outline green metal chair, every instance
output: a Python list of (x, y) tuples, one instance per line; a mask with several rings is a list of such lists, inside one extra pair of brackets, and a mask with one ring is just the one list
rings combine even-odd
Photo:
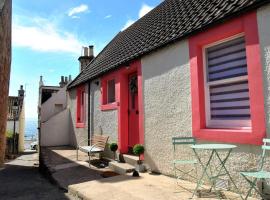
[[(196, 181), (197, 181), (197, 165), (196, 167), (197, 161), (193, 155), (192, 150), (190, 153), (188, 157), (188, 159), (180, 158), (176, 158), (177, 156), (177, 151), (179, 147), (191, 149), (190, 146), (196, 144), (196, 142), (195, 138), (191, 137), (174, 137), (172, 138), (173, 150), (173, 166), (174, 174), (178, 185), (178, 180), (185, 180), (185, 176), (186, 176)], [(195, 169), (195, 172), (196, 176), (195, 176), (190, 173), (194, 171)], [(181, 167), (185, 167), (185, 169), (189, 169), (187, 171), (180, 168)], [(189, 167), (188, 168), (184, 166), (190, 166), (193, 165), (191, 168)], [(186, 190), (189, 190), (185, 188), (181, 186), (183, 188)], [(179, 154), (182, 152), (178, 152)]]
[(263, 197), (264, 196), (263, 191), (263, 187), (261, 192), (260, 192), (257, 187), (257, 181), (260, 180), (270, 179), (270, 172), (264, 170), (264, 166), (266, 157), (266, 151), (269, 150), (270, 150), (270, 139), (265, 139), (267, 138), (263, 139), (262, 152), (261, 159), (259, 164), (259, 168), (257, 171), (241, 172), (240, 173), (244, 178), (250, 185), (250, 189), (248, 191), (247, 196), (246, 194), (245, 200), (251, 195), (251, 191), (254, 189), (259, 194)]

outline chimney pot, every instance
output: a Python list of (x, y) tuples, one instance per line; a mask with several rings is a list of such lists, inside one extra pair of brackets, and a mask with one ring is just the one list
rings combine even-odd
[(94, 47), (95, 46), (91, 45), (89, 47), (89, 56), (92, 57), (90, 56), (94, 57)]
[(43, 76), (40, 76), (39, 87), (40, 85), (40, 87), (44, 85), (43, 80)]
[(80, 63), (80, 72), (84, 70), (87, 65), (93, 60), (94, 56), (94, 47), (95, 46), (91, 45), (88, 47), (82, 47), (82, 52), (81, 57), (78, 58), (80, 59), (78, 59)]
[(89, 56), (89, 51), (87, 47), (82, 47), (83, 52), (82, 56)]

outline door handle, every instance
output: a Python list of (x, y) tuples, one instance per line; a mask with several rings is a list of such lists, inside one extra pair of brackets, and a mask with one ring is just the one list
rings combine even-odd
[(139, 112), (140, 111), (136, 110), (136, 114), (139, 114)]

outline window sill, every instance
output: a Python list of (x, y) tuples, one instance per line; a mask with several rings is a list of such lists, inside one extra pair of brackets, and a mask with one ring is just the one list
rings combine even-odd
[(76, 123), (76, 128), (84, 128), (85, 127), (85, 123)]
[(114, 110), (118, 108), (118, 103), (116, 102), (113, 103), (101, 105), (101, 110), (103, 111), (110, 110)]
[(221, 142), (226, 143), (248, 144), (257, 145), (261, 145), (262, 143), (263, 135), (259, 136), (252, 131), (252, 129), (213, 129), (205, 128), (207, 129), (202, 129), (195, 131), (194, 130), (194, 134), (195, 138), (202, 140), (209, 141)]

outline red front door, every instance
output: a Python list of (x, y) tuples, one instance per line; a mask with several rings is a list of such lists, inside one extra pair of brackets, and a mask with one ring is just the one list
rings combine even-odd
[(128, 141), (128, 145), (129, 147), (133, 147), (134, 145), (139, 143), (139, 119), (138, 100), (138, 85), (137, 74), (132, 74), (130, 75), (129, 76), (129, 93), (128, 106), (129, 120), (128, 118), (129, 126)]

